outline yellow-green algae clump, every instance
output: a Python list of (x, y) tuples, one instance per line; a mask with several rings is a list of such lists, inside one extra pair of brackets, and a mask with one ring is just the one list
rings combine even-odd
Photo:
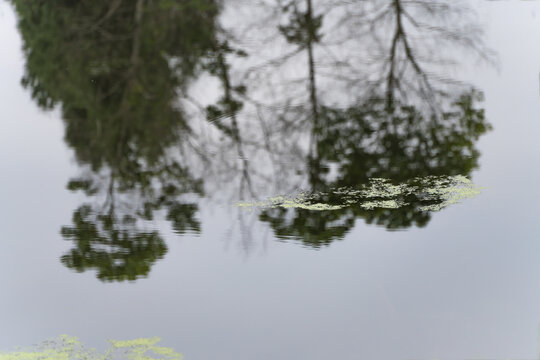
[(77, 338), (64, 335), (56, 339), (48, 340), (31, 350), (11, 352), (12, 353), (0, 353), (0, 360), (118, 360), (122, 359), (129, 360), (178, 360), (182, 359), (182, 355), (169, 348), (155, 345), (161, 340), (158, 338), (144, 338), (126, 341), (109, 340), (110, 346), (104, 354), (99, 354), (93, 349), (86, 349)]
[(371, 210), (377, 208), (396, 209), (414, 203), (423, 211), (438, 211), (452, 204), (458, 203), (465, 199), (474, 197), (480, 193), (480, 187), (475, 185), (466, 176), (459, 175), (455, 176), (431, 176), (414, 178), (401, 184), (394, 184), (390, 179), (376, 178), (370, 179), (368, 183), (355, 188), (343, 188), (331, 189), (326, 192), (301, 192), (294, 195), (286, 195), (274, 197), (264, 201), (237, 203), (236, 206), (247, 208), (294, 208), (318, 211), (325, 210), (336, 210), (348, 207), (358, 206), (366, 210)]

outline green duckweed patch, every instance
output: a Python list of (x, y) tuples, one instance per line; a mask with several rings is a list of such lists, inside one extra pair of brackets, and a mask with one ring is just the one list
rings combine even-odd
[(332, 189), (325, 192), (302, 192), (292, 195), (284, 195), (273, 197), (263, 201), (245, 202), (237, 202), (236, 206), (249, 209), (260, 208), (264, 209), (273, 208), (293, 208), (317, 211), (330, 210), (337, 210), (350, 207), (360, 207), (366, 210), (371, 210), (379, 208), (390, 209), (396, 209), (406, 206), (415, 205), (422, 211), (438, 211), (450, 205), (459, 203), (465, 199), (472, 198), (480, 194), (481, 188), (464, 176), (458, 175), (456, 176), (431, 176), (414, 178), (401, 184), (395, 184), (390, 179), (378, 178), (370, 179), (367, 183), (355, 188), (347, 187)]
[(17, 351), (9, 353), (0, 353), (0, 360), (159, 360), (178, 360), (182, 359), (181, 354), (177, 353), (173, 349), (156, 345), (160, 340), (159, 338), (146, 338), (124, 341), (109, 340), (110, 346), (104, 354), (100, 354), (93, 349), (86, 349), (77, 338), (65, 335), (58, 338), (46, 341), (32, 349)]

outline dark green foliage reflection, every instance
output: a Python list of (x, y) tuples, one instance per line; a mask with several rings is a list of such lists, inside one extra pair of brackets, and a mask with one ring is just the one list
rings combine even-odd
[[(475, 146), (479, 137), (491, 129), (479, 104), (483, 99), (480, 91), (432, 71), (434, 66), (440, 70), (456, 61), (430, 50), (430, 44), (439, 43), (438, 51), (445, 44), (479, 54), (483, 58), (489, 57), (480, 39), (481, 30), (467, 20), (469, 11), (456, 3), (442, 1), (438, 4), (428, 1), (407, 2), (398, 0), (372, 2), (367, 1), (360, 5), (343, 2), (334, 6), (312, 0), (288, 2), (281, 11), (288, 23), (279, 29), (284, 39), (305, 54), (307, 71), (306, 82), (308, 103), (303, 107), (305, 126), (310, 128), (310, 148), (305, 157), (308, 180), (307, 192), (323, 192), (339, 188), (357, 188), (366, 184), (373, 178), (384, 178), (399, 184), (414, 178), (442, 175), (447, 176), (458, 175), (469, 176), (478, 166), (479, 153)], [(432, 216), (416, 199), (409, 199), (406, 206), (393, 209), (383, 208), (365, 209), (359, 206), (319, 211), (297, 208), (275, 208), (264, 210), (260, 216), (261, 220), (269, 223), (278, 237), (284, 239), (298, 239), (308, 246), (319, 247), (341, 238), (354, 226), (356, 218), (362, 218), (369, 224), (376, 224), (390, 230), (404, 229), (413, 226), (424, 227)], [(359, 58), (358, 62), (364, 64), (366, 75), (358, 75), (358, 69), (347, 59), (332, 60), (337, 65), (330, 69), (318, 66), (315, 52), (325, 34), (322, 25), (328, 13), (340, 8), (346, 8), (334, 29), (342, 37), (334, 38), (338, 42), (356, 41), (359, 47), (370, 43), (366, 51), (376, 51), (378, 60)], [(332, 76), (345, 83), (345, 89), (359, 91), (362, 86), (368, 89), (362, 96), (358, 96), (346, 107), (327, 105), (320, 93), (325, 90), (318, 82)], [(339, 70), (348, 69), (349, 73), (342, 80)], [(347, 12), (358, 12), (357, 20)], [(331, 45), (328, 41), (323, 48), (326, 52)], [(331, 204), (332, 199), (325, 198), (323, 203)], [(347, 23), (357, 25), (347, 27)]]
[[(27, 66), (22, 82), (42, 109), (60, 109), (65, 127), (65, 141), (72, 150), (81, 172), (67, 183), (67, 189), (85, 194), (87, 198), (74, 212), (71, 225), (63, 227), (61, 235), (74, 247), (60, 259), (65, 266), (80, 272), (93, 268), (102, 281), (134, 280), (148, 275), (153, 264), (165, 255), (168, 249), (155, 224), (165, 218), (175, 234), (199, 234), (202, 226), (198, 219), (200, 197), (218, 192), (233, 192), (237, 179), (239, 190), (230, 199), (257, 198), (258, 193), (283, 188), (323, 193), (329, 189), (358, 188), (374, 178), (383, 178), (397, 184), (423, 177), (460, 175), (468, 178), (478, 166), (480, 155), (475, 142), (491, 128), (481, 107), (482, 92), (447, 75), (446, 65), (460, 63), (451, 53), (456, 48), (485, 57), (480, 28), (467, 15), (473, 12), (450, 0), (431, 1), (373, 0), (359, 1), (301, 0), (265, 0), (258, 2), (237, 2), (225, 0), (135, 0), (129, 1), (11, 0), (18, 14)], [(296, 239), (315, 249), (344, 237), (359, 219), (392, 230), (426, 226), (433, 215), (412, 197), (402, 208), (366, 208), (352, 206), (319, 212), (300, 208), (274, 208), (262, 210), (258, 219), (270, 226), (278, 239)], [(201, 100), (192, 98), (193, 85), (205, 78), (213, 79)], [(230, 27), (222, 18), (226, 9), (239, 11)], [(258, 33), (263, 40), (251, 41)]]
[(73, 213), (73, 227), (63, 227), (61, 233), (66, 240), (73, 240), (77, 246), (61, 258), (62, 264), (79, 272), (89, 269), (96, 269), (98, 278), (105, 281), (122, 280), (135, 280), (141, 276), (146, 276), (149, 272), (152, 264), (163, 257), (167, 251), (167, 247), (157, 231), (145, 232), (137, 229), (132, 219), (124, 219), (119, 221), (111, 216), (93, 214), (91, 208), (87, 206), (82, 206)]
[(180, 198), (187, 193), (202, 194), (202, 185), (184, 164), (178, 148), (190, 135), (190, 126), (178, 101), (179, 96), (200, 69), (201, 57), (213, 48), (215, 33), (215, 19), (220, 9), (214, 0), (152, 1), (36, 1), (14, 0), (26, 56), (26, 73), (22, 81), (38, 104), (45, 109), (60, 106), (65, 124), (65, 141), (74, 151), (76, 160), (84, 171), (68, 183), (68, 190), (80, 191), (93, 198), (96, 202), (83, 205), (73, 213), (73, 226), (62, 228), (62, 237), (75, 243), (75, 248), (61, 258), (65, 265), (78, 271), (96, 269), (101, 280), (134, 280), (147, 275), (152, 264), (166, 253), (167, 247), (157, 231), (144, 232), (136, 229), (139, 222), (153, 219), (155, 211), (165, 209), (177, 233), (200, 232), (200, 225), (196, 218), (197, 206)]

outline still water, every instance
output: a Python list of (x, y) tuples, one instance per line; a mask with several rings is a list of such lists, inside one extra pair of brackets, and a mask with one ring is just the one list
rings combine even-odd
[(540, 47), (540, 3), (533, 1), (380, 1), (278, 0), (95, 1), (91, 2), (4, 0), (0, 2), (0, 102), (3, 110), (0, 125), (0, 350), (7, 352), (66, 334), (76, 337), (87, 346), (106, 351), (109, 340), (160, 339), (159, 345), (182, 353), (185, 359), (537, 359), (540, 348), (540, 196), (539, 93)]

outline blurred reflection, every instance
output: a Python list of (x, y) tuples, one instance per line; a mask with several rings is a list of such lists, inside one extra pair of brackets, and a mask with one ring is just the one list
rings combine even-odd
[(59, 104), (65, 124), (65, 141), (73, 148), (77, 162), (84, 169), (81, 175), (69, 182), (68, 189), (82, 191), (95, 200), (78, 208), (73, 215), (73, 225), (62, 228), (62, 237), (74, 242), (75, 248), (61, 258), (65, 265), (78, 271), (96, 269), (101, 280), (133, 280), (148, 274), (151, 265), (166, 253), (167, 247), (158, 232), (141, 229), (138, 223), (152, 220), (155, 211), (163, 209), (178, 233), (201, 231), (196, 217), (197, 205), (182, 198), (187, 193), (202, 194), (202, 186), (185, 165), (181, 150), (188, 138), (190, 127), (177, 99), (200, 68), (201, 57), (213, 48), (217, 5), (213, 0), (161, 1), (116, 1), (85, 2), (61, 1), (14, 1), (19, 17), (19, 27), (24, 40), (27, 60), (23, 84), (31, 90), (33, 98), (46, 110)]
[[(314, 127), (313, 134), (316, 139), (315, 154), (307, 156), (309, 176), (309, 190), (319, 191), (344, 187), (357, 188), (366, 183), (372, 178), (383, 178), (392, 180), (398, 185), (409, 179), (433, 175), (469, 175), (478, 165), (479, 152), (474, 145), (479, 136), (489, 129), (482, 110), (474, 106), (480, 95), (474, 91), (461, 95), (440, 117), (426, 118), (416, 107), (394, 104), (392, 110), (387, 109), (386, 100), (373, 98), (355, 107), (342, 110), (320, 107), (321, 126)], [(355, 204), (343, 209), (317, 212), (303, 209), (271, 209), (263, 212), (261, 219), (269, 222), (280, 237), (298, 237), (307, 244), (317, 247), (343, 237), (347, 230), (352, 228), (357, 217), (364, 218), (367, 223), (374, 223), (390, 229), (400, 229), (412, 226), (425, 226), (431, 217), (430, 212), (422, 209), (422, 202), (409, 199), (408, 205), (396, 209), (378, 208), (367, 210)]]
[[(474, 144), (490, 128), (479, 105), (481, 92), (449, 76), (447, 71), (462, 51), (489, 59), (489, 52), (482, 46), (480, 30), (466, 7), (454, 0), (385, 1), (267, 0), (254, 3), (216, 0), (98, 1), (91, 2), (11, 0), (17, 9), (27, 62), (23, 84), (31, 90), (34, 100), (46, 110), (59, 105), (65, 124), (65, 140), (73, 150), (82, 173), (67, 184), (70, 190), (84, 192), (90, 200), (74, 211), (72, 224), (61, 229), (62, 237), (74, 242), (74, 248), (62, 257), (63, 264), (78, 271), (96, 269), (101, 281), (134, 280), (149, 273), (151, 266), (167, 252), (167, 246), (150, 221), (162, 213), (178, 234), (199, 233), (202, 227), (197, 218), (199, 195), (210, 195), (232, 191), (237, 179), (239, 186), (234, 199), (283, 193), (302, 188), (310, 192), (324, 192), (329, 189), (362, 187), (373, 178), (384, 178), (396, 184), (430, 176), (470, 175), (478, 165), (479, 153)], [(298, 208), (276, 208), (263, 210), (258, 218), (271, 226), (278, 238), (296, 238), (315, 248), (344, 237), (359, 217), (392, 230), (428, 224), (431, 215), (424, 204), (413, 199), (400, 208), (350, 206), (321, 212)], [(214, 86), (203, 99), (192, 99), (190, 91), (202, 73), (214, 79)], [(241, 13), (230, 27), (220, 13), (227, 5)], [(201, 112), (186, 109), (188, 97)]]
[[(292, 109), (289, 113), (280, 109), (273, 117), (273, 122), (282, 124), (281, 133), (290, 142), (301, 143), (307, 137), (293, 133), (309, 134), (308, 145), (296, 161), (305, 161), (306, 182), (299, 181), (294, 188), (304, 187), (308, 193), (316, 193), (338, 188), (359, 188), (374, 178), (385, 178), (397, 185), (411, 179), (432, 176), (470, 175), (478, 165), (479, 153), (474, 143), (491, 128), (478, 104), (482, 101), (482, 93), (443, 73), (449, 65), (456, 64), (460, 49), (467, 53), (473, 52), (484, 60), (491, 60), (491, 54), (481, 43), (481, 30), (469, 19), (471, 12), (462, 2), (446, 1), (428, 1), (404, 2), (399, 0), (333, 3), (313, 0), (288, 0), (272, 12), (278, 19), (278, 33), (292, 49), (283, 56), (253, 67), (260, 70), (285, 72), (291, 69), (289, 62), (292, 57), (304, 55), (303, 77), (297, 75), (292, 82), (307, 85), (303, 104), (282, 107)], [(306, 245), (319, 247), (341, 238), (354, 226), (356, 217), (392, 230), (428, 224), (431, 215), (419, 199), (409, 199), (407, 205), (392, 209), (381, 207), (366, 209), (356, 204), (340, 209), (317, 211), (295, 207), (263, 210), (259, 218), (271, 225), (277, 237), (299, 239)], [(284, 103), (293, 105), (295, 96), (302, 98), (302, 92), (296, 86), (288, 86), (291, 98), (287, 100), (287, 92), (282, 93)], [(366, 51), (358, 58), (352, 57), (347, 47)], [(327, 197), (323, 199), (326, 205), (343, 199)], [(264, 100), (256, 104), (259, 110)]]

